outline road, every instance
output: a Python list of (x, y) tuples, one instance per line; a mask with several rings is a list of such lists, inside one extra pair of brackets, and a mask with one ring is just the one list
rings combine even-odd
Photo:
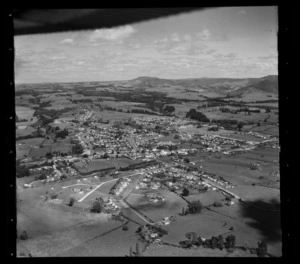
[(76, 184), (75, 184), (67, 186), (63, 186), (62, 189), (69, 188), (70, 187), (77, 186), (80, 185), (78, 186), (83, 185), (89, 185), (90, 186), (94, 184), (86, 184), (82, 183), (78, 183)]
[(245, 201), (239, 197), (239, 196), (232, 192), (227, 190), (228, 189), (225, 189), (211, 181), (206, 179), (203, 179), (203, 181), (217, 188), (218, 189), (219, 189), (225, 192), (234, 197), (243, 201)]
[(137, 173), (141, 175), (131, 183), (126, 188), (122, 193), (123, 194), (121, 194), (124, 200), (126, 200), (128, 196), (129, 196), (136, 186), (143, 174), (144, 173)]
[(138, 212), (123, 200), (119, 200), (120, 204), (121, 202), (122, 204), (125, 208), (128, 208), (132, 211), (147, 223), (150, 224), (154, 224), (150, 222), (145, 218)]
[(109, 181), (103, 182), (97, 186), (96, 187), (96, 188), (91, 191), (84, 196), (79, 200), (77, 201), (80, 202), (81, 202), (87, 197), (100, 187), (104, 184), (114, 181), (119, 180), (117, 179), (119, 178), (115, 179)]

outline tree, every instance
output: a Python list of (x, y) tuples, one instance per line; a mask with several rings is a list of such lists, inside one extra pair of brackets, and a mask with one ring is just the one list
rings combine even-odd
[(30, 176), (30, 170), (26, 167), (22, 165), (19, 165), (19, 161), (17, 164), (16, 162), (16, 177), (19, 178)]
[(82, 154), (84, 149), (83, 148), (80, 144), (79, 142), (76, 142), (74, 146), (72, 146), (72, 152), (75, 154)]
[(218, 240), (217, 245), (217, 249), (218, 247), (221, 251), (224, 247), (224, 239), (222, 235), (220, 235), (217, 237)]
[(196, 233), (194, 232), (189, 232), (185, 234), (186, 237), (193, 243), (199, 242), (198, 241), (198, 237)]
[(132, 246), (130, 246), (129, 255), (131, 258), (133, 255)]
[(41, 174), (36, 176), (35, 179), (38, 180), (43, 180), (47, 179), (47, 173), (46, 172), (42, 172)]
[(236, 241), (236, 237), (233, 235), (228, 235), (225, 239), (225, 246), (227, 249), (232, 248), (235, 246)]
[(171, 113), (175, 111), (175, 108), (176, 107), (172, 106), (167, 105), (164, 110), (165, 111)]
[(140, 256), (140, 250), (139, 245), (140, 244), (136, 243), (136, 255), (139, 256)]
[(181, 247), (187, 249), (187, 248), (191, 248), (192, 246), (192, 244), (190, 240), (186, 240), (184, 241), (180, 241), (179, 244)]
[(188, 213), (193, 214), (199, 213), (201, 212), (203, 208), (203, 204), (198, 200), (197, 201), (193, 201), (189, 204), (188, 205)]
[(26, 231), (23, 231), (21, 235), (20, 234), (20, 239), (23, 240), (27, 240), (28, 239), (28, 235)]
[(258, 246), (256, 250), (257, 251), (257, 255), (260, 257), (265, 257), (267, 253), (267, 246), (266, 242), (262, 241), (260, 242), (258, 242)]
[(189, 194), (189, 190), (186, 188), (184, 188), (182, 192), (182, 196), (188, 196)]
[(265, 109), (266, 113), (270, 113), (271, 111), (272, 110), (268, 107)]
[(184, 158), (184, 162), (187, 163), (191, 162), (190, 161), (188, 158)]
[(108, 158), (109, 158), (108, 152), (107, 154), (106, 152), (103, 156), (103, 158), (107, 159)]
[(216, 202), (215, 201), (213, 205), (215, 206), (213, 207), (223, 207), (223, 203), (218, 201), (217, 201)]
[(213, 236), (212, 237), (210, 240), (210, 247), (213, 249), (217, 248), (218, 242), (218, 241), (217, 237)]
[(75, 203), (75, 199), (74, 198), (70, 198), (70, 200), (68, 206), (72, 207), (74, 204)]
[(51, 200), (52, 199), (57, 199), (58, 195), (59, 194), (53, 193), (50, 195)]
[(91, 212), (94, 213), (100, 213), (102, 211), (102, 207), (99, 201), (95, 201), (93, 204), (92, 209), (91, 207)]
[(186, 118), (189, 118), (200, 121), (201, 122), (210, 122), (210, 121), (207, 117), (207, 116), (200, 112), (198, 112), (194, 109), (190, 109), (188, 113), (187, 111)]
[(174, 137), (174, 139), (179, 139), (179, 135), (177, 134), (175, 134)]
[(238, 127), (238, 131), (241, 131), (242, 127), (243, 129), (244, 123), (243, 122), (239, 122), (237, 126)]

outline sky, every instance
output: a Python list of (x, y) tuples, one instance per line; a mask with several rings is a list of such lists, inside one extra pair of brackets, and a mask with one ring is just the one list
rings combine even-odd
[(235, 7), (209, 8), (163, 18), (111, 28), (57, 33), (23, 35), (14, 37), (15, 53), (15, 83), (73, 82), (127, 80), (143, 76), (173, 79), (209, 77), (214, 78), (247, 78), (278, 74), (277, 32), (278, 28), (277, 8), (273, 6), (263, 7), (244, 7)]

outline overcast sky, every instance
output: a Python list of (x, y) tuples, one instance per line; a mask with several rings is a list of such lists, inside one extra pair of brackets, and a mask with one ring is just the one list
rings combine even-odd
[(124, 26), (116, 28), (71, 32), (29, 35), (15, 37), (15, 48), (16, 52), (15, 67), (15, 83), (70, 82), (124, 80), (132, 79), (141, 76), (149, 76), (174, 79), (185, 78), (216, 77), (230, 77), (234, 78), (255, 77), (262, 77), (267, 75), (278, 74), (277, 67), (277, 36), (278, 24), (276, 7), (230, 7), (226, 8), (213, 8)]

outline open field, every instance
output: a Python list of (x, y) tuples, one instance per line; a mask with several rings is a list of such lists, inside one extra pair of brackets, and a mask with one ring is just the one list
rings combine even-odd
[(200, 236), (204, 238), (210, 238), (211, 236), (215, 236), (221, 234), (227, 233), (230, 226), (223, 226), (225, 221), (229, 221), (223, 216), (218, 216), (214, 213), (203, 208), (203, 211), (199, 214), (183, 216), (177, 216), (175, 222), (163, 227), (165, 229), (168, 231), (168, 235), (164, 237), (165, 241), (170, 243), (177, 244), (181, 241), (186, 239), (185, 234), (189, 232), (196, 232)]
[(213, 204), (214, 202), (219, 201), (224, 199), (225, 197), (224, 195), (217, 191), (207, 191), (207, 192), (199, 194), (193, 194), (186, 197), (185, 198), (190, 202), (197, 200), (199, 200), (204, 206), (208, 206)]
[(16, 143), (16, 159), (18, 160), (25, 157), (26, 156), (28, 156), (30, 150), (30, 146), (21, 144), (20, 146), (19, 143)]
[(258, 126), (251, 128), (251, 131), (256, 132), (263, 134), (271, 135), (275, 136), (279, 136), (279, 127), (274, 125), (263, 125), (259, 127), (256, 127)]
[(249, 252), (245, 252), (241, 250), (236, 251), (233, 253), (229, 253), (225, 250), (215, 250), (204, 248), (188, 250), (180, 248), (164, 245), (151, 245), (143, 255), (143, 256), (148, 257), (146, 256), (152, 257), (156, 256), (159, 257), (169, 257), (167, 256), (174, 257), (255, 257), (255, 255), (251, 255)]
[[(257, 183), (259, 177), (263, 175), (268, 178), (269, 172), (269, 168), (264, 174), (264, 167), (262, 163), (262, 171), (256, 170), (250, 170), (250, 164), (258, 160), (250, 160), (242, 158), (238, 158), (238, 156), (235, 156), (231, 158), (215, 159), (211, 159), (199, 163), (203, 166), (203, 170), (217, 175), (222, 176), (228, 181), (238, 185), (243, 184), (248, 186), (251, 188), (252, 183)], [(273, 171), (278, 170), (278, 167), (275, 167)]]
[(22, 106), (18, 106), (17, 104), (16, 108), (16, 112), (17, 116), (21, 119), (26, 119), (30, 120), (32, 118), (35, 111), (34, 109), (28, 107)]
[[(94, 236), (86, 241), (85, 241), (77, 246), (75, 246), (56, 255), (60, 257), (67, 256), (75, 257), (78, 256), (122, 256), (129, 255), (129, 249), (131, 245), (134, 250), (137, 240), (137, 238), (134, 232), (138, 228), (137, 224), (130, 222), (128, 225), (129, 231), (123, 231), (121, 227), (117, 228), (123, 223), (117, 221), (115, 229), (111, 228), (112, 232), (102, 232), (98, 230), (94, 230)], [(142, 248), (142, 243), (140, 243), (140, 248)]]
[(20, 140), (18, 142), (19, 145), (19, 143), (30, 146), (38, 146), (42, 143), (43, 143), (45, 139), (41, 137), (37, 138), (33, 138)]
[(36, 129), (30, 126), (25, 127), (27, 128), (21, 129), (17, 129), (16, 132), (16, 137), (26, 136), (31, 134), (36, 131)]
[[(163, 202), (155, 204), (148, 202), (146, 198), (142, 196), (139, 196), (131, 194), (127, 199), (127, 202), (147, 216), (155, 222), (161, 220), (165, 217), (173, 215), (174, 216), (181, 212), (182, 207), (186, 207), (187, 203), (175, 194), (167, 190), (161, 190), (157, 191), (163, 196), (165, 200)], [(157, 192), (155, 189), (150, 191), (143, 191), (137, 192), (139, 193)], [(134, 193), (137, 193), (135, 190), (134, 189)]]

